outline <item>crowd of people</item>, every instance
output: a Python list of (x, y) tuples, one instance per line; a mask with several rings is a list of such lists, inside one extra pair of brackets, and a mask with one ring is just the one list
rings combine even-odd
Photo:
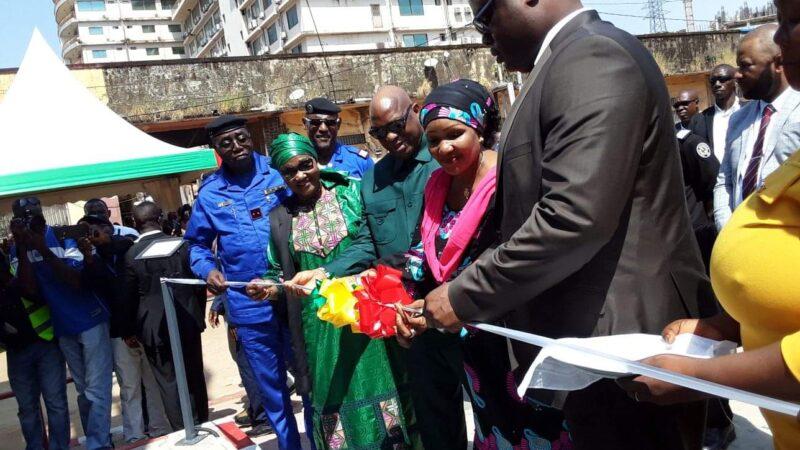
[[(497, 104), (485, 87), (469, 79), (437, 86), (420, 104), (399, 86), (379, 86), (370, 104), (370, 134), (388, 153), (376, 163), (364, 151), (337, 142), (340, 107), (322, 97), (306, 102), (305, 135), (286, 132), (270, 143), (266, 155), (256, 149), (245, 118), (221, 115), (206, 126), (210, 143), (222, 161), (220, 169), (203, 180), (193, 207), (169, 218), (186, 243), (169, 259), (145, 262), (135, 257), (153, 241), (166, 238), (160, 207), (148, 201), (134, 207), (135, 231), (114, 230), (103, 202), (87, 202), (84, 236), (72, 240), (45, 223), (38, 198), (14, 201), (13, 250), (1, 270), (3, 320), (17, 332), (4, 328), (11, 382), (20, 404), (20, 421), (29, 448), (41, 448), (40, 395), (46, 402), (50, 447), (66, 448), (70, 432), (65, 390), (65, 361), (74, 379), (88, 449), (109, 448), (111, 377), (115, 371), (120, 386), (126, 440), (181, 428), (174, 372), (158, 277), (202, 278), (215, 298), (207, 320), (216, 327), (222, 314), (250, 405), (237, 421), (251, 425), (255, 433), (273, 432), (281, 449), (302, 449), (290, 397), (295, 392), (301, 397), (308, 440), (317, 449), (465, 449), (468, 445), (463, 399), (472, 403), (475, 449), (725, 449), (735, 437), (730, 406), (721, 399), (645, 377), (600, 381), (574, 393), (530, 390), (521, 398), (516, 390), (538, 349), (469, 327), (472, 322), (491, 323), (557, 338), (639, 333), (660, 334), (669, 342), (682, 332), (740, 343), (745, 351), (708, 360), (662, 355), (644, 360), (648, 364), (783, 400), (800, 401), (800, 320), (793, 262), (800, 253), (800, 0), (776, 0), (780, 24), (760, 26), (739, 42), (736, 64), (713, 67), (709, 79), (714, 105), (700, 112), (700, 94), (689, 89), (671, 100), (658, 65), (637, 39), (613, 26), (576, 0), (473, 0), (476, 28), (507, 69), (530, 73), (501, 129)], [(321, 306), (309, 293), (323, 279), (373, 276), (378, 266), (396, 269), (414, 303), (395, 312), (396, 338), (375, 339), (317, 318)], [(183, 285), (174, 291), (195, 421), (208, 420), (201, 342), (206, 300), (204, 289)], [(764, 411), (778, 450), (800, 448), (798, 419)], [(146, 392), (148, 425), (142, 422), (141, 385)], [(227, 281), (250, 282), (246, 287), (229, 287)]]

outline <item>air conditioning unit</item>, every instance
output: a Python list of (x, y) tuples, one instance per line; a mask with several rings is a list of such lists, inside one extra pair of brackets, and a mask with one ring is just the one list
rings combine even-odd
[(254, 29), (258, 24), (256, 20), (252, 19), (249, 22), (250, 29)]
[(281, 39), (284, 41), (286, 41), (288, 38), (288, 36), (286, 32), (284, 31), (283, 30), (280, 34)]
[(182, 34), (182, 38), (185, 39), (189, 36), (189, 33), (187, 32), (183, 32)]
[(282, 1), (283, 0), (274, 0), (274, 4), (277, 6), (281, 5)]
[(259, 19), (264, 19), (265, 17), (265, 13), (262, 11), (263, 12), (259, 13)]
[(219, 23), (215, 24), (215, 28), (216, 30), (220, 30), (221, 29), (221, 25), (222, 24)]

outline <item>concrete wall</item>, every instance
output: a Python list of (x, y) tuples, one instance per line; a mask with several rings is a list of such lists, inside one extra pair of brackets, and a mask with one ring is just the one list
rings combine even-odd
[[(437, 72), (440, 82), (463, 77), (475, 79), (490, 87), (500, 82), (496, 64), (486, 48), (474, 44), (449, 47), (364, 51), (322, 55), (318, 54), (288, 55), (223, 59), (73, 66), (73, 72), (117, 113), (135, 123), (148, 123), (210, 116), (214, 113), (275, 112), (294, 109), (310, 98), (323, 95), (341, 100), (370, 98), (376, 86), (390, 83), (399, 84), (418, 97), (422, 97), (431, 89), (423, 74), (423, 62), (432, 57), (438, 59)], [(737, 32), (697, 33), (642, 37), (642, 41), (652, 52), (666, 74), (675, 75), (706, 71), (720, 62), (735, 63), (735, 47), (742, 35)], [(0, 101), (14, 75), (13, 71), (0, 72)], [(305, 96), (297, 102), (289, 101), (289, 94), (299, 88), (305, 90)], [(328, 65), (333, 81), (328, 75)]]

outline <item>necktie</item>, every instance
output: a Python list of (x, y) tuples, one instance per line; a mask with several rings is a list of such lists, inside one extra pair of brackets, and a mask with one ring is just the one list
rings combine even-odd
[(756, 188), (761, 160), (763, 156), (763, 148), (766, 132), (770, 122), (771, 117), (775, 111), (773, 105), (767, 105), (763, 112), (762, 118), (758, 135), (742, 184), (742, 199), (747, 198)]

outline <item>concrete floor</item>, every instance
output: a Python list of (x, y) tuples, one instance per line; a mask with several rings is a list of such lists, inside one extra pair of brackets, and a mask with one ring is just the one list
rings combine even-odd
[[(243, 392), (236, 367), (229, 354), (224, 327), (208, 330), (203, 334), (205, 372), (211, 405), (211, 420), (218, 424), (230, 422), (235, 414), (241, 410)], [(733, 403), (738, 438), (730, 448), (732, 450), (756, 450), (772, 448), (770, 432), (758, 409), (748, 405)], [(0, 448), (11, 450), (24, 448), (24, 443), (16, 416), (17, 406), (14, 399), (0, 401)], [(74, 387), (71, 383), (68, 389), (71, 412), (72, 434), (75, 439), (81, 435)], [(112, 427), (118, 427), (122, 424), (118, 398), (118, 389), (115, 383), (114, 390), (114, 401), (112, 407)], [(0, 357), (0, 393), (10, 390), (8, 382), (5, 355)], [(263, 449), (279, 449), (272, 435), (253, 439)], [(293, 403), (298, 426), (304, 429), (299, 397)], [(116, 444), (121, 443), (122, 438), (120, 429), (114, 436)], [(468, 415), (471, 418), (469, 403), (465, 403)], [(472, 424), (470, 423), (468, 432), (472, 433)]]

